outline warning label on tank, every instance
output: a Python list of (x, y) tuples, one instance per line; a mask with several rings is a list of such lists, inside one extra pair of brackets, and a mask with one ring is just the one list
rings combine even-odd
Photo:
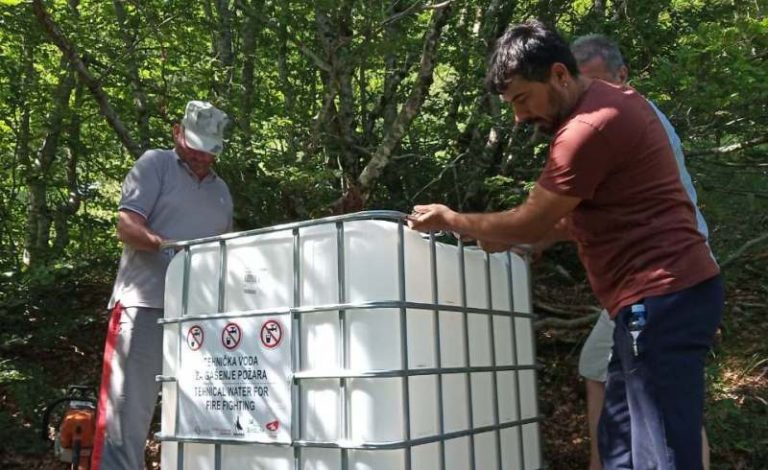
[[(291, 377), (290, 314), (265, 317), (254, 317), (200, 321), (183, 325), (180, 362), (178, 375), (179, 405), (178, 435), (191, 437), (262, 442), (291, 443)], [(190, 340), (189, 338), (205, 338), (205, 340)]]

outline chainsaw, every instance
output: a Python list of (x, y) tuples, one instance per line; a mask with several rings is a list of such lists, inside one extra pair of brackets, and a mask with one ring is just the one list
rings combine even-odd
[(47, 405), (44, 411), (42, 419), (42, 438), (47, 441), (51, 439), (50, 430), (50, 421), (54, 410), (62, 404), (67, 404), (61, 419), (55, 429), (53, 438), (54, 444), (54, 454), (59, 460), (70, 464), (70, 470), (88, 470), (90, 466), (90, 457), (93, 443), (96, 421), (96, 391), (91, 387), (79, 385), (70, 385), (67, 390), (66, 396)]

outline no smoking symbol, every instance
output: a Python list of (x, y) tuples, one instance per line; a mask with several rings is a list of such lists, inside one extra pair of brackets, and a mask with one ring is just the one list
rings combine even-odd
[(188, 331), (186, 340), (188, 346), (192, 351), (196, 351), (200, 349), (204, 341), (204, 330), (198, 325), (193, 325)]
[(222, 341), (223, 346), (228, 349), (231, 350), (235, 349), (239, 344), (242, 336), (240, 326), (234, 323), (228, 323), (224, 328), (221, 335)]
[(260, 335), (263, 346), (269, 349), (274, 349), (281, 343), (283, 335), (282, 326), (277, 320), (268, 320), (263, 325), (261, 329)]

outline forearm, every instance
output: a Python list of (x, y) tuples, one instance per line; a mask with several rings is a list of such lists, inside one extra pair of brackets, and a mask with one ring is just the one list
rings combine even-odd
[(556, 243), (564, 241), (571, 241), (570, 233), (565, 226), (559, 223), (538, 241), (530, 244), (499, 243), (486, 240), (478, 239), (478, 246), (490, 253), (494, 253), (512, 250), (521, 253), (533, 253), (534, 258), (538, 256), (544, 251)]
[(412, 214), (408, 216), (408, 222), (410, 227), (420, 231), (450, 230), (466, 237), (495, 244), (534, 244), (544, 237), (580, 203), (579, 198), (556, 194), (536, 185), (525, 202), (516, 208), (501, 212), (465, 214), (456, 212), (441, 204), (416, 205)]
[(547, 228), (537, 224), (528, 224), (516, 209), (506, 211), (490, 213), (453, 213), (448, 219), (451, 230), (474, 239), (496, 243), (502, 243), (511, 245), (518, 244), (530, 244), (538, 242), (547, 232)]
[(165, 240), (163, 237), (151, 230), (146, 221), (140, 214), (128, 211), (120, 211), (118, 220), (117, 233), (119, 240), (137, 250), (146, 251), (159, 251), (161, 245)]
[(542, 250), (557, 242), (572, 240), (569, 228), (569, 217), (564, 217), (559, 220), (545, 217), (533, 206), (537, 203), (526, 202), (525, 204), (507, 211), (491, 213), (466, 214), (456, 213), (451, 214), (448, 218), (455, 232), (461, 233), (471, 238), (488, 242), (515, 245), (525, 244), (530, 245), (536, 250)]

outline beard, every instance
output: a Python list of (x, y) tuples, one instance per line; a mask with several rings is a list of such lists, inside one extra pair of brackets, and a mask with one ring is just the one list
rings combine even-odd
[(535, 123), (533, 126), (533, 131), (529, 139), (528, 143), (531, 145), (535, 145), (547, 142), (551, 139), (552, 133), (549, 125), (545, 123), (541, 124)]
[(552, 137), (554, 134), (565, 121), (572, 111), (568, 106), (564, 98), (557, 92), (553, 86), (549, 85), (547, 89), (547, 94), (550, 107), (552, 111), (549, 119), (539, 119), (528, 122), (533, 124), (534, 132), (531, 141), (537, 143)]

